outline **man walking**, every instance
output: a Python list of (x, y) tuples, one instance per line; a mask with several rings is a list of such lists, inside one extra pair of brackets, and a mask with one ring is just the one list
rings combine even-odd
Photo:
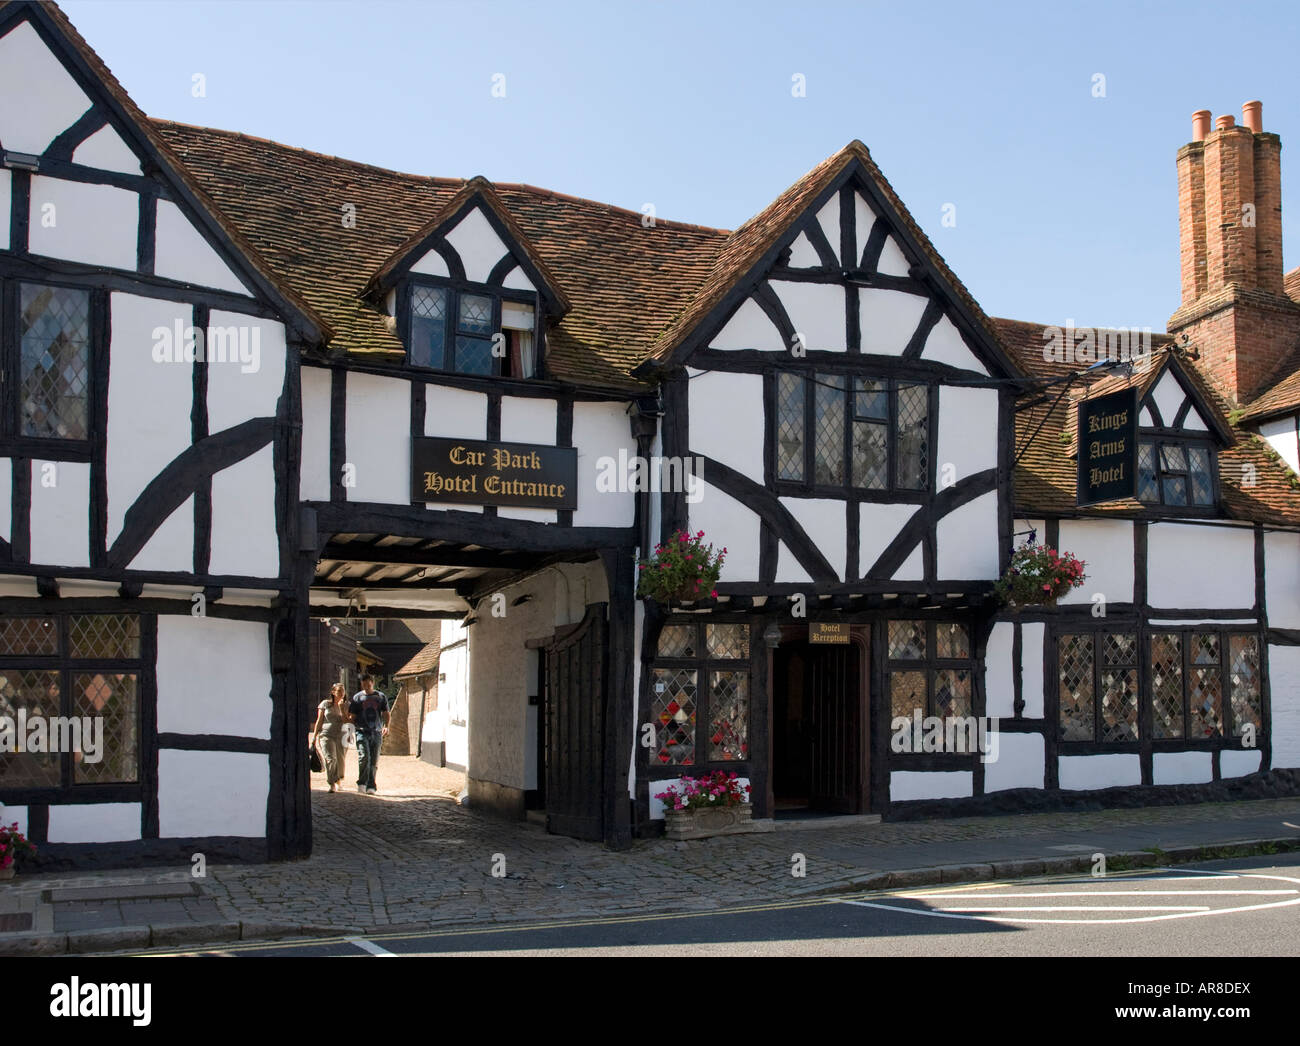
[(382, 743), (389, 731), (390, 712), (386, 695), (374, 689), (374, 677), (365, 673), (360, 680), (363, 689), (351, 697), (348, 706), (349, 719), (355, 725), (359, 770), (357, 791), (369, 794), (377, 794), (375, 776)]

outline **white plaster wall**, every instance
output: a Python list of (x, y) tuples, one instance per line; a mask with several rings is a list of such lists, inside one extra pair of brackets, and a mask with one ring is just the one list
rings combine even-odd
[(156, 326), (172, 330), (178, 318), (186, 328), (192, 322), (191, 306), (115, 292), (111, 296), (112, 341), (109, 366), (106, 472), (108, 500), (107, 538), (110, 547), (121, 531), (124, 514), (147, 485), (168, 464), (191, 445), (192, 364), (184, 362), (157, 363), (152, 356)]
[(941, 485), (951, 476), (954, 483), (983, 471), (997, 468), (999, 411), (997, 390), (941, 386), (939, 390), (937, 475)]
[(1212, 752), (1178, 752), (1166, 753), (1158, 752), (1153, 754), (1153, 773), (1152, 780), (1154, 785), (1183, 784), (1197, 784), (1211, 781), (1213, 776)]
[(136, 270), (138, 233), (138, 193), (112, 186), (75, 182), (34, 174), (31, 179), (31, 198), (28, 235), (31, 254), (132, 271)]
[(1296, 419), (1293, 415), (1265, 422), (1260, 427), (1260, 433), (1283, 459), (1293, 472), (1300, 473), (1300, 449), (1297, 445)]
[(11, 825), (17, 823), (17, 830), (25, 835), (28, 835), (28, 808), (24, 806), (10, 806), (0, 803), (0, 823)]
[(501, 441), (553, 445), (556, 441), (557, 411), (556, 401), (549, 399), (503, 396), (501, 402)]
[[(1032, 520), (1026, 520), (1017, 516), (1013, 521), (1013, 532), (1034, 531), (1034, 542), (1040, 545), (1045, 544), (1046, 523), (1043, 519)], [(1017, 536), (1013, 536), (1013, 548), (1018, 548), (1030, 543), (1030, 534), (1022, 533)]]
[(449, 277), (450, 273), (445, 261), (439, 251), (431, 249), (412, 265), (410, 271), (414, 273), (443, 277)]
[[(1268, 645), (1268, 666), (1270, 686), (1272, 738), (1271, 736), (1271, 765), (1276, 768), (1300, 768), (1300, 647)], [(1221, 753), (1221, 774), (1223, 766), (1222, 756), (1228, 753)]]
[[(1222, 779), (1244, 776), (1257, 772), (1260, 768), (1262, 757), (1262, 751), (1221, 751), (1220, 756), (1220, 774)], [(1277, 767), (1281, 765), (1276, 761), (1276, 748), (1273, 766)], [(1298, 764), (1292, 763), (1292, 767)]]
[(896, 356), (901, 355), (914, 333), (929, 302), (929, 298), (900, 291), (875, 288), (860, 288), (859, 293), (861, 352), (868, 354)]
[(194, 497), (190, 496), (162, 522), (131, 562), (130, 569), (147, 570), (192, 572), (194, 568)]
[[(230, 360), (231, 350), (226, 348), (227, 361), (207, 363), (207, 382), (208, 431), (213, 434), (253, 418), (275, 417), (283, 388), (287, 353), (284, 325), (275, 321), (239, 314), (215, 310), (210, 313), (209, 328), (240, 329), (241, 352), (253, 361), (247, 364)], [(213, 341), (209, 336), (206, 347), (213, 349)]]
[(789, 264), (790, 268), (814, 268), (820, 266), (820, 259), (814, 247), (806, 234), (801, 232), (795, 239), (791, 245), (791, 252)]
[(997, 758), (986, 763), (984, 768), (985, 774), (984, 789), (986, 793), (1016, 788), (1043, 788), (1045, 784), (1045, 745), (1043, 735), (1035, 733), (1013, 733), (999, 732)]
[(157, 206), (155, 248), (155, 271), (157, 275), (181, 281), (225, 290), (240, 294), (249, 294), (249, 290), (223, 260), (177, 205), (169, 201), (159, 200)]
[[(987, 370), (967, 346), (960, 333), (948, 316), (944, 315), (929, 333), (921, 358), (931, 361), (946, 364), (960, 369), (974, 371), (981, 374), (988, 374)], [(995, 403), (997, 393), (993, 393)]]
[(936, 527), (937, 552), (936, 563), (937, 578), (945, 580), (996, 579), (999, 575), (999, 548), (997, 512), (997, 490), (985, 494), (959, 507), (941, 518)]
[(856, 234), (856, 242), (859, 252), (859, 259), (851, 259), (855, 265), (860, 258), (861, 254), (867, 243), (877, 216), (871, 206), (860, 193), (854, 192), (854, 207)]
[(502, 287), (536, 292), (537, 288), (520, 267), (517, 265), (507, 273), (502, 282)]
[(1251, 527), (1233, 528), (1170, 524), (1151, 524), (1148, 533), (1148, 603), (1161, 609), (1210, 607), (1222, 609), (1247, 609), (1253, 607), (1255, 592), (1254, 538)]
[(1064, 790), (1093, 790), (1119, 786), (1141, 784), (1140, 757), (1136, 754), (1102, 754), (1085, 756), (1064, 756), (1059, 759), (1059, 787)]
[(1129, 521), (1095, 520), (1060, 520), (1058, 551), (1068, 551), (1084, 562), (1085, 582), (1080, 588), (1070, 590), (1057, 601), (1062, 604), (1088, 604), (1096, 594), (1103, 595), (1108, 603), (1132, 602), (1134, 590), (1134, 539), (1133, 524)]
[(7, 541), (11, 541), (12, 507), (12, 458), (0, 458), (0, 537)]
[(840, 198), (839, 193), (834, 193), (817, 213), (816, 218), (834, 254), (838, 258), (840, 247)]
[(688, 383), (690, 450), (716, 460), (762, 484), (764, 474), (764, 424), (763, 383), (761, 375), (695, 371), (691, 370)]
[[(446, 675), (446, 681), (439, 682), (439, 705), (446, 718), (446, 761), (461, 767), (468, 767), (469, 753), (468, 742), (469, 686), (467, 648), (464, 642), (468, 631), (458, 621), (444, 620), (442, 626), (439, 671)], [(467, 722), (459, 725), (452, 718), (458, 715)]]
[(834, 499), (783, 498), (779, 500), (804, 530), (812, 542), (821, 552), (840, 580), (845, 579), (847, 568), (847, 524), (845, 502)]
[(783, 342), (779, 331), (760, 306), (747, 297), (711, 342), (709, 347), (726, 350), (749, 349), (767, 351), (785, 351), (789, 349)]
[(924, 563), (922, 547), (919, 542), (899, 568), (892, 576), (892, 580), (903, 581), (919, 581), (924, 580)]
[[(1300, 628), (1300, 536), (1294, 533), (1266, 531), (1264, 535), (1265, 555), (1265, 593), (1268, 622), (1271, 627)], [(5, 488), (0, 483), (0, 492)]]
[(970, 771), (946, 772), (892, 771), (890, 775), (890, 802), (911, 800), (955, 798), (967, 797), (973, 795), (973, 775)]
[(909, 504), (869, 503), (864, 501), (859, 507), (859, 576), (865, 577), (870, 569), (902, 528), (917, 510), (918, 506)]
[(1022, 699), (1025, 704), (1021, 715), (1025, 718), (1042, 718), (1044, 714), (1044, 685), (1043, 674), (1045, 630), (1045, 624), (1041, 622), (1032, 623), (1027, 622), (1022, 624)]
[(599, 458), (609, 455), (617, 460), (619, 448), (624, 448), (629, 458), (637, 454), (626, 411), (626, 403), (610, 403), (574, 403), (572, 440), (578, 451), (578, 506), (573, 515), (573, 526), (600, 526), (613, 527), (630, 526), (634, 522), (635, 496), (633, 492), (600, 492), (596, 485)]
[(772, 280), (769, 284), (779, 297), (793, 326), (795, 332), (802, 335), (805, 349), (846, 352), (845, 289), (842, 285)]
[(1159, 412), (1166, 427), (1172, 427), (1177, 414), (1184, 400), (1186, 395), (1171, 371), (1166, 370), (1151, 393), (1151, 398)]
[(779, 583), (805, 583), (812, 584), (811, 577), (801, 564), (785, 542), (779, 542), (778, 546), (775, 581)]
[(47, 840), (51, 843), (105, 843), (140, 840), (142, 836), (140, 803), (96, 803), (98, 804), (49, 805)]
[(1156, 427), (1155, 416), (1147, 405), (1142, 410), (1140, 416), (1140, 426), (1145, 427)]
[(326, 501), (330, 500), (330, 422), (331, 372), (324, 368), (303, 366), (300, 371), (303, 425), (302, 430), (300, 492), (302, 500)]
[(217, 734), (269, 739), (272, 710), (269, 625), (263, 622), (169, 614), (158, 616), (157, 690), (157, 729), (160, 733)]
[(10, 249), (11, 178), (9, 170), (0, 170), (0, 249)]
[(471, 282), (485, 283), (498, 261), (508, 252), (505, 244), (497, 235), (480, 209), (476, 207), (467, 213), (455, 227), (447, 233), (445, 238), (458, 253), (463, 265), (466, 279)]
[(486, 438), (487, 396), (481, 393), (429, 384), (426, 387), (426, 407), (424, 435), (432, 437), (457, 438), (482, 440)]
[(277, 577), (280, 572), (279, 537), (275, 506), (276, 486), (272, 445), (267, 445), (249, 457), (215, 474), (212, 479), (212, 508), (210, 572), (215, 575), (227, 574), (254, 577)]
[(1010, 622), (996, 622), (993, 627), (987, 643), (985, 665), (986, 714), (993, 717), (1008, 718), (1014, 716), (1014, 690), (1013, 657), (1014, 623)]
[(39, 155), (44, 153), (55, 137), (70, 126), (91, 106), (91, 102), (62, 64), (46, 46), (29, 23), (24, 22), (0, 37), (0, 140), (6, 149)]
[(878, 271), (883, 274), (904, 277), (909, 275), (909, 264), (894, 236), (890, 235), (883, 245), (878, 264)]
[(33, 460), (30, 464), (31, 475), (30, 562), (37, 564), (89, 567), (89, 547), (90, 465), (86, 463)]
[(701, 499), (696, 504), (688, 504), (689, 526), (692, 533), (703, 529), (706, 542), (713, 542), (717, 548), (727, 547), (727, 551), (720, 576), (720, 582), (757, 582), (759, 578), (759, 556), (761, 529), (759, 517), (749, 508), (713, 486), (701, 483)]
[(403, 380), (351, 372), (346, 379), (346, 462), (355, 466), (355, 486), (346, 488), (348, 501), (409, 505), (411, 492), (410, 461), (410, 384)]
[(110, 125), (106, 125), (82, 142), (74, 151), (72, 159), (74, 163), (97, 169), (136, 175), (142, 174), (140, 162), (135, 154)]
[(163, 748), (158, 754), (159, 837), (224, 836), (263, 838), (266, 834), (267, 799), (269, 792), (269, 758), (265, 754), (169, 750)]

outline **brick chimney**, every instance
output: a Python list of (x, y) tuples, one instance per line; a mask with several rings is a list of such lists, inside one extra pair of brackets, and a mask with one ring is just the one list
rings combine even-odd
[(1177, 153), (1182, 294), (1180, 307), (1168, 322), (1170, 333), (1188, 333), (1200, 353), (1202, 368), (1226, 396), (1242, 404), (1256, 397), (1282, 360), (1300, 344), (1300, 307), (1286, 296), (1283, 285), (1280, 182), (1280, 138), (1262, 130), (1262, 103), (1253, 101), (1243, 104), (1241, 126), (1229, 115), (1220, 116), (1210, 132), (1211, 113), (1204, 109), (1193, 114), (1193, 139)]

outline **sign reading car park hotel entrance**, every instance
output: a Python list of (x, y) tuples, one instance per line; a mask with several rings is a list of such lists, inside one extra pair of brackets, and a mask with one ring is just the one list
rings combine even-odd
[(1078, 405), (1078, 453), (1077, 504), (1081, 507), (1136, 496), (1137, 470), (1137, 394), (1134, 388), (1082, 401)]
[(412, 440), (412, 499), (416, 501), (565, 509), (577, 508), (577, 449), (552, 446), (422, 437)]

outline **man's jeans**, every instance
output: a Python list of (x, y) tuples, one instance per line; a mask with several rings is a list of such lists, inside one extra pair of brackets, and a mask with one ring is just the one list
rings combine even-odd
[(375, 776), (383, 738), (382, 731), (357, 730), (356, 736), (359, 770), (358, 787), (376, 788)]

